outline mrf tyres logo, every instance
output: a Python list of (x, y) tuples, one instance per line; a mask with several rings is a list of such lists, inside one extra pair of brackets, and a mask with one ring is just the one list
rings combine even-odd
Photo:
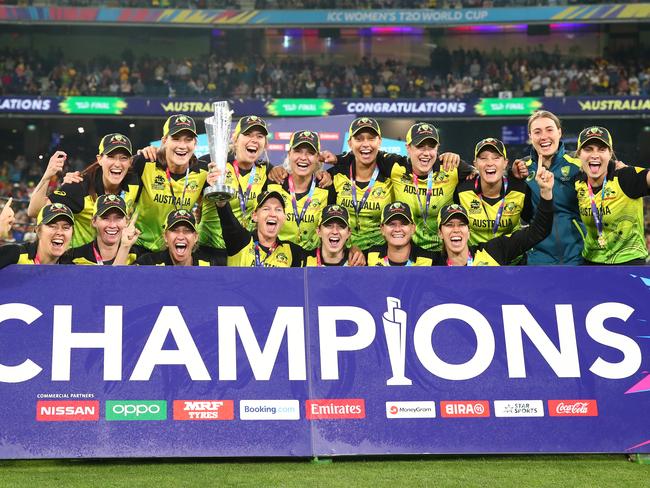
[(167, 419), (167, 402), (163, 400), (159, 401), (145, 400), (110, 400), (106, 402), (106, 421), (155, 421)]
[(174, 400), (173, 405), (173, 420), (234, 420), (234, 404), (233, 400)]
[(36, 421), (95, 421), (99, 420), (99, 401), (56, 401), (42, 400), (37, 402)]
[(550, 416), (558, 416), (562, 417), (575, 416), (598, 416), (598, 407), (596, 399), (580, 400), (573, 400), (548, 400), (548, 410)]

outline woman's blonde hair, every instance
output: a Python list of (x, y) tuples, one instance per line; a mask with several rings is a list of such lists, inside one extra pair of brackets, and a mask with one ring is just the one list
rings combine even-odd
[[(282, 167), (287, 171), (290, 175), (292, 171), (291, 166), (288, 155), (291, 150), (291, 148), (290, 148), (282, 164)], [(313, 174), (317, 172), (323, 167), (323, 163), (319, 157), (317, 157), (316, 165)]]
[(560, 119), (556, 115), (549, 111), (545, 110), (536, 111), (529, 117), (527, 125), (528, 127), (528, 134), (532, 133), (531, 132), (531, 126), (534, 121), (538, 119), (544, 118), (548, 118), (552, 120), (555, 124), (558, 129), (562, 129)]

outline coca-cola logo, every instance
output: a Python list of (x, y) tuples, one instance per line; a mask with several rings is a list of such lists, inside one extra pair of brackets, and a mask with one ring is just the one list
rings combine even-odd
[(597, 401), (595, 400), (549, 400), (549, 412), (550, 416), (598, 416)]

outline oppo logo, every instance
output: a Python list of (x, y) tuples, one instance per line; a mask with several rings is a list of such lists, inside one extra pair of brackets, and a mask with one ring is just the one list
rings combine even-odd
[(166, 420), (167, 416), (167, 408), (166, 401), (139, 401), (106, 401), (106, 420), (111, 421), (138, 420)]

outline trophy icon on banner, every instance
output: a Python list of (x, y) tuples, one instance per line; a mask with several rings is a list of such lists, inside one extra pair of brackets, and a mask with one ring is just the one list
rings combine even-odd
[(225, 184), (227, 159), (231, 128), (232, 113), (227, 101), (213, 102), (214, 116), (205, 119), (205, 125), (209, 149), (211, 160), (219, 174), (218, 178), (213, 185), (205, 189), (203, 195), (206, 200), (211, 201), (228, 201), (234, 196), (235, 190)]
[(391, 297), (387, 297), (387, 310), (382, 317), (389, 358), (393, 376), (387, 380), (387, 385), (392, 386), (407, 386), (412, 385), (412, 381), (405, 376), (406, 344), (406, 335), (407, 315), (406, 311), (400, 308), (402, 302), (397, 298)]

